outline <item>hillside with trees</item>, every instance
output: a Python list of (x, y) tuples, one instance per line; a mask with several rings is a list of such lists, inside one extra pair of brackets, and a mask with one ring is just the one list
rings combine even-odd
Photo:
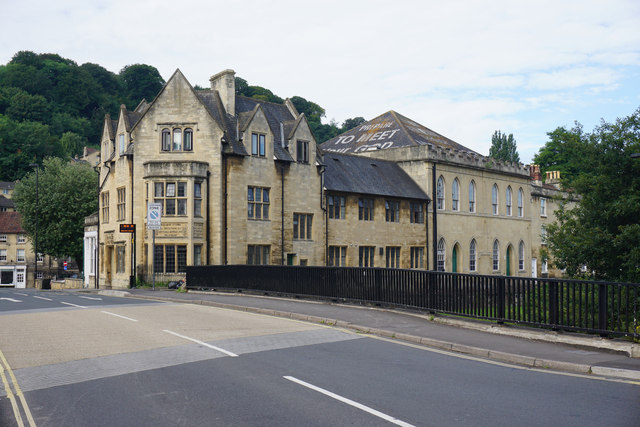
[[(28, 51), (17, 52), (7, 65), (0, 65), (0, 181), (14, 181), (20, 179), (31, 169), (30, 164), (36, 163), (41, 164), (45, 157), (71, 158), (82, 153), (83, 146), (98, 147), (101, 135), (104, 116), (108, 113), (115, 118), (122, 103), (132, 110), (144, 99), (152, 101), (166, 82), (155, 67), (143, 64), (127, 65), (116, 74), (97, 64), (87, 63), (81, 65), (55, 54), (38, 54)], [(340, 127), (335, 123), (323, 124), (321, 120), (325, 117), (325, 110), (317, 104), (299, 96), (292, 96), (291, 100), (300, 113), (304, 113), (318, 142), (321, 143), (363, 122), (363, 117), (348, 119)], [(244, 79), (236, 77), (236, 92), (240, 95), (282, 104), (285, 100), (268, 89), (250, 85)]]

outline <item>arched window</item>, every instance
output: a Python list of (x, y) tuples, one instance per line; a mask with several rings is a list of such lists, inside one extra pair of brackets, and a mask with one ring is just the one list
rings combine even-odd
[(444, 180), (442, 176), (440, 176), (437, 182), (436, 194), (437, 200), (437, 209), (442, 211), (445, 207), (444, 202), (445, 189)]
[(182, 149), (182, 130), (178, 128), (173, 130), (173, 145), (172, 150), (175, 151), (181, 151)]
[(170, 151), (171, 149), (171, 133), (169, 129), (166, 128), (162, 130), (161, 142), (162, 140), (162, 151)]
[(443, 238), (442, 237), (438, 243), (437, 250), (437, 271), (445, 271), (445, 242)]
[(498, 213), (498, 189), (497, 184), (494, 184), (492, 188), (492, 213), (495, 215), (499, 214)]
[(525, 246), (523, 241), (520, 241), (519, 245), (518, 254), (518, 269), (522, 272), (525, 268)]
[(521, 187), (518, 192), (518, 201), (517, 199), (518, 207), (518, 215), (519, 217), (523, 217), (523, 203), (524, 195), (523, 190)]
[(512, 190), (510, 186), (508, 186), (506, 192), (506, 214), (509, 216), (513, 215), (512, 214)]
[(457, 211), (459, 210), (459, 202), (460, 186), (459, 182), (457, 178), (455, 178), (453, 183), (452, 190), (452, 210)]
[(184, 131), (184, 151), (192, 151), (193, 149), (193, 130), (190, 128), (186, 128)]
[(476, 271), (476, 243), (475, 239), (472, 239), (472, 240), (469, 247), (469, 270), (473, 272), (474, 271)]
[(476, 189), (475, 182), (472, 180), (469, 185), (469, 212), (473, 212), (472, 213), (476, 211)]
[(499, 271), (499, 243), (497, 239), (496, 239), (493, 244), (492, 261), (493, 267), (493, 271)]

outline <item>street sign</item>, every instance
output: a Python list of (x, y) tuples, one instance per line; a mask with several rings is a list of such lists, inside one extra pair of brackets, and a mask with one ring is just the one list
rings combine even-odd
[(135, 233), (136, 228), (135, 225), (136, 224), (120, 224), (120, 232), (123, 233)]
[(68, 265), (67, 261), (64, 261), (63, 263), (63, 267), (65, 271), (68, 269)]
[(152, 230), (161, 230), (161, 225), (162, 203), (148, 203), (147, 218), (147, 229)]

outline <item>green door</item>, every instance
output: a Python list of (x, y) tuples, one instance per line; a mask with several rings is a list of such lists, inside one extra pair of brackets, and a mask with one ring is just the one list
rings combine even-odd
[(510, 246), (509, 246), (507, 250), (506, 259), (506, 275), (509, 276), (511, 275), (511, 254), (512, 250)]
[(457, 252), (457, 245), (455, 245), (453, 249), (452, 258), (452, 272), (456, 273), (457, 271), (457, 257), (458, 259)]

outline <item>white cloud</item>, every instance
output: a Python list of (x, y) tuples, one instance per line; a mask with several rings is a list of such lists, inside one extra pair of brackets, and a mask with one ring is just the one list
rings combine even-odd
[(328, 117), (339, 121), (356, 116), (371, 118), (393, 109), (479, 152), (489, 152), (483, 146), (496, 128), (526, 136), (543, 144), (546, 132), (563, 123), (588, 117), (630, 115), (640, 100), (640, 3), (636, 0), (541, 0), (537, 1), (511, 0), (480, 2), (471, 0), (427, 1), (360, 1), (326, 0), (320, 4), (288, 0), (201, 1), (139, 0), (60, 0), (53, 2), (25, 0), (4, 8), (5, 19), (0, 30), (0, 63), (7, 63), (18, 50), (58, 53), (79, 63), (94, 62), (116, 73), (127, 64), (143, 63), (155, 66), (166, 79), (179, 67), (193, 84), (207, 85), (209, 76), (230, 67), (251, 84), (263, 86), (284, 97), (300, 95), (325, 107)]

